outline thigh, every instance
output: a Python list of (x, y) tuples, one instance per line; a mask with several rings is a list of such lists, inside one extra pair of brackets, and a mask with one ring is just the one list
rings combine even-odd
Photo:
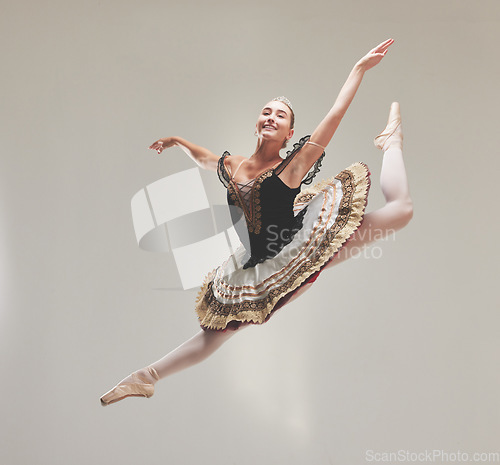
[(338, 253), (325, 267), (325, 269), (329, 268), (350, 258), (359, 254), (362, 249), (369, 244), (385, 238), (393, 234), (405, 224), (401, 217), (399, 210), (399, 206), (395, 205), (387, 204), (385, 206), (373, 212), (366, 214), (362, 223), (348, 242), (341, 249)]
[[(406, 224), (406, 220), (402, 220), (400, 212), (401, 209), (399, 205), (388, 203), (385, 206), (373, 212), (366, 214), (362, 223), (353, 236), (342, 248), (337, 255), (332, 258), (324, 267), (325, 270), (347, 259), (360, 253), (363, 248), (370, 243), (383, 239), (394, 233)], [(302, 285), (294, 294), (283, 306), (287, 305), (295, 300), (308, 290), (309, 290), (315, 281)]]
[(246, 324), (244, 323), (239, 326), (235, 327), (230, 325), (224, 330), (206, 329), (202, 329), (199, 334), (201, 334), (205, 342), (209, 344), (221, 345), (237, 333), (241, 332), (245, 328), (251, 326), (251, 324)]

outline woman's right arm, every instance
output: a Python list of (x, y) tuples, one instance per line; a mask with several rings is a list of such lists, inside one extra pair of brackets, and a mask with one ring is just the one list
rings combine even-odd
[(176, 136), (159, 139), (148, 148), (156, 151), (160, 154), (164, 149), (175, 146), (179, 147), (202, 168), (207, 170), (216, 171), (218, 162), (220, 157), (205, 148), (192, 143), (182, 138)]

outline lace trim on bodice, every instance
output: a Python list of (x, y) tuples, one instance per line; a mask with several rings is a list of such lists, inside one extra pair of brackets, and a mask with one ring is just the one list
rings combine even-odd
[[(310, 135), (303, 136), (298, 142), (294, 144), (291, 150), (287, 151), (287, 155), (283, 162), (275, 169), (275, 174), (278, 175), (284, 170), (311, 137)], [(301, 184), (310, 184), (316, 175), (320, 170), (321, 165), (325, 155), (325, 150), (323, 152), (304, 179), (302, 180)]]
[[(231, 198), (244, 212), (247, 223), (248, 231), (259, 235), (261, 227), (260, 184), (268, 177), (281, 174), (310, 138), (308, 135), (303, 137), (288, 151), (285, 159), (275, 168), (271, 168), (265, 171), (255, 178), (246, 182), (242, 183), (235, 182), (225, 166), (224, 161), (227, 156), (232, 156), (229, 152), (225, 151), (219, 160), (217, 172), (220, 180), (227, 189)], [(301, 184), (310, 184), (320, 169), (325, 152), (323, 152), (304, 179), (302, 180)]]
[(219, 179), (226, 188), (228, 187), (231, 181), (231, 178), (225, 166), (224, 161), (226, 157), (227, 156), (231, 156), (231, 154), (227, 151), (225, 151), (221, 157), (219, 159), (218, 163), (217, 172)]

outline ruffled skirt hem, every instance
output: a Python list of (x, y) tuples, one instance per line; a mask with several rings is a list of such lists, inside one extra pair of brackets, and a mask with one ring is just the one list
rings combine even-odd
[(236, 329), (243, 324), (261, 324), (267, 321), (273, 313), (287, 303), (303, 284), (314, 282), (326, 264), (332, 259), (354, 234), (361, 224), (364, 216), (370, 184), (370, 173), (366, 164), (358, 162), (352, 165), (333, 178), (321, 181), (297, 195), (293, 205), (296, 214), (308, 206), (304, 221), (302, 234), (297, 234), (292, 241), (274, 257), (252, 268), (242, 269), (244, 250), (239, 249), (222, 265), (207, 275), (196, 299), (196, 311), (202, 328), (214, 330)]

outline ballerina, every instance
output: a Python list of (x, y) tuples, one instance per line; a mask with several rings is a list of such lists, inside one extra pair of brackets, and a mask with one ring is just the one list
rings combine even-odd
[(312, 134), (301, 138), (283, 160), (279, 153), (293, 136), (295, 116), (290, 101), (284, 97), (276, 98), (266, 104), (259, 115), (255, 129), (258, 140), (255, 152), (250, 158), (224, 153), (221, 157), (204, 148), (175, 136), (158, 139), (149, 148), (160, 153), (169, 147), (178, 146), (202, 168), (216, 172), (227, 190), (228, 204), (238, 207), (246, 221), (247, 247), (240, 246), (226, 262), (208, 274), (198, 296), (196, 307), (201, 330), (190, 339), (157, 361), (131, 374), (100, 398), (104, 407), (130, 396), (151, 397), (157, 381), (204, 360), (244, 327), (265, 322), (280, 308), (292, 301), (308, 289), (321, 273), (348, 258), (361, 247), (404, 227), (411, 220), (413, 212), (402, 152), (403, 137), (399, 104), (395, 102), (391, 105), (387, 127), (373, 141), (384, 152), (380, 181), (386, 204), (379, 209), (364, 215), (370, 183), (368, 167), (363, 163), (354, 163), (336, 176), (301, 191), (302, 184), (310, 184), (319, 170), (325, 151), (355, 95), (365, 73), (381, 61), (394, 41), (389, 39), (373, 49), (355, 64), (331, 109)]

